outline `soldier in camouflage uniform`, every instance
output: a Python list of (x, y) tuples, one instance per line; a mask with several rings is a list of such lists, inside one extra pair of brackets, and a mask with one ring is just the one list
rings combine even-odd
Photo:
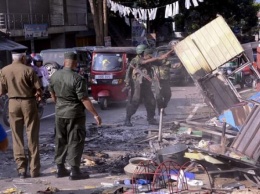
[(152, 83), (152, 79), (153, 71), (151, 63), (158, 60), (161, 60), (167, 57), (166, 55), (161, 56), (156, 58), (152, 58), (152, 49), (147, 49), (146, 45), (138, 45), (136, 49), (137, 56), (132, 59), (128, 67), (125, 80), (126, 86), (130, 86), (131, 90), (131, 95), (128, 102), (126, 109), (126, 113), (125, 126), (132, 126), (131, 119), (132, 116), (137, 110), (141, 100), (143, 100), (147, 113), (147, 120), (149, 124), (154, 125), (158, 125), (158, 122), (154, 118), (155, 114), (156, 102), (153, 93), (151, 89)]
[[(169, 60), (165, 59), (163, 60), (162, 60), (160, 65), (158, 66), (154, 66), (155, 77), (157, 82), (157, 84), (155, 84), (155, 90), (157, 106), (158, 110), (158, 114), (160, 114), (160, 111), (163, 107), (163, 115), (166, 115), (165, 110), (164, 110), (167, 106), (171, 98), (170, 77), (170, 73), (171, 63)], [(160, 55), (162, 54), (164, 53), (160, 53)]]

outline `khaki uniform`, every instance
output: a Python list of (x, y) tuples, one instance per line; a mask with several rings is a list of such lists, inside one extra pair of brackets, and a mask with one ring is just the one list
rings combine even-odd
[(50, 80), (49, 91), (55, 94), (57, 98), (55, 109), (55, 125), (56, 129), (55, 144), (56, 144), (55, 151), (55, 161), (57, 165), (64, 164), (66, 159), (68, 163), (72, 166), (79, 167), (84, 147), (84, 143), (86, 135), (85, 123), (86, 119), (85, 112), (85, 108), (81, 100), (84, 97), (88, 97), (88, 92), (85, 80), (84, 78), (71, 70), (71, 69), (64, 67), (63, 69), (56, 72), (51, 76)]
[[(13, 62), (13, 63), (5, 67), (1, 70), (0, 78), (2, 86), (2, 92), (7, 92), (9, 99), (9, 118), (10, 126), (12, 130), (13, 148), (14, 157), (17, 165), (17, 169), (19, 173), (27, 172), (27, 164), (29, 158), (30, 166), (30, 172), (32, 176), (37, 176), (40, 172), (39, 140), (39, 118), (37, 112), (37, 104), (35, 96), (36, 89), (40, 89), (40, 83), (38, 78), (32, 68), (18, 62)], [(24, 147), (24, 126), (25, 126), (28, 142), (29, 155), (27, 159)]]

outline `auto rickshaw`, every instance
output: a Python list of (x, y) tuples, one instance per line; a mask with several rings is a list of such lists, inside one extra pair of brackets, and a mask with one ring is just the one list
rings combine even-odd
[(92, 58), (92, 62), (90, 75), (91, 79), (91, 92), (93, 99), (97, 101), (101, 109), (103, 110), (107, 109), (109, 104), (114, 103), (123, 102), (127, 100), (127, 91), (122, 90), (125, 86), (124, 81), (128, 63), (136, 54), (135, 47), (106, 47), (104, 48), (98, 48), (93, 51)]

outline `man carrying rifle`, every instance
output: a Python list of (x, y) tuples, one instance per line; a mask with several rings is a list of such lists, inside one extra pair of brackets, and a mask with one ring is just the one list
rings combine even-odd
[(151, 88), (152, 84), (152, 79), (153, 72), (151, 63), (158, 60), (162, 60), (166, 58), (169, 53), (167, 53), (159, 57), (153, 58), (152, 55), (153, 51), (145, 45), (141, 44), (136, 47), (136, 51), (137, 55), (136, 57), (132, 59), (128, 67), (125, 80), (126, 87), (130, 87), (131, 91), (131, 95), (127, 104), (126, 111), (126, 117), (124, 125), (130, 127), (132, 126), (131, 119), (132, 115), (134, 115), (138, 108), (141, 101), (141, 99), (144, 104), (147, 112), (147, 120), (150, 125), (158, 125), (158, 122), (154, 119), (155, 113), (156, 102)]

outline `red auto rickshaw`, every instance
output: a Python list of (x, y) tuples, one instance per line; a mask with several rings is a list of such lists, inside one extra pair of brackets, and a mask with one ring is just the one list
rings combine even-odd
[(92, 96), (99, 104), (101, 109), (103, 110), (107, 109), (109, 104), (112, 103), (123, 102), (127, 100), (127, 91), (122, 91), (125, 86), (124, 81), (125, 76), (128, 62), (136, 55), (135, 47), (105, 47), (103, 48), (98, 48), (93, 51), (92, 58), (92, 62), (90, 75), (91, 79), (91, 92)]

